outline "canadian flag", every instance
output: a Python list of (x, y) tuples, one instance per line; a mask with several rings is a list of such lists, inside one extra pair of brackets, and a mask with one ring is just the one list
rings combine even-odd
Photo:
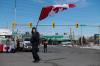
[(43, 7), (40, 15), (39, 20), (42, 20), (51, 15), (59, 12), (65, 10), (69, 8), (73, 8), (77, 6), (74, 4), (63, 4), (61, 5), (55, 5), (51, 6)]

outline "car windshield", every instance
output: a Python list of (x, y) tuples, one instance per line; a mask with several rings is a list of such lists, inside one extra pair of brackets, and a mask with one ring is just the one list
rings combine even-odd
[(0, 39), (0, 43), (5, 44), (6, 44), (7, 40), (8, 39)]
[(29, 40), (31, 39), (27, 38), (23, 41), (31, 41)]
[(71, 42), (71, 40), (64, 40), (61, 42)]

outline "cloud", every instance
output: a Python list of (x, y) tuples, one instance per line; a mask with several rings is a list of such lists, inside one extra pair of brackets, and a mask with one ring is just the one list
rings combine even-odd
[(36, 3), (41, 4), (41, 6), (45, 6), (52, 5), (52, 1), (49, 2), (49, 0), (31, 0)]
[(73, 2), (74, 3), (80, 1), (78, 0), (68, 0), (68, 2)]
[(78, 0), (54, 0), (54, 3), (60, 3), (58, 4), (65, 3), (74, 3), (80, 1)]
[(53, 4), (58, 4), (69, 3), (73, 3), (77, 5), (79, 6), (77, 7), (82, 7), (80, 8), (87, 7), (89, 5), (88, 0), (54, 0)]
[(45, 6), (56, 4), (61, 4), (68, 3), (72, 3), (76, 4), (78, 8), (83, 8), (88, 6), (89, 4), (88, 0), (49, 0), (51, 1), (43, 0), (31, 0), (34, 2), (38, 2), (36, 3), (43, 4)]

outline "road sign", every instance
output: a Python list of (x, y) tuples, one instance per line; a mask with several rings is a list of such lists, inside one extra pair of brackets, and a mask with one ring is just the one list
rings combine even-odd
[(17, 35), (17, 33), (18, 32), (14, 31), (13, 30), (12, 35)]

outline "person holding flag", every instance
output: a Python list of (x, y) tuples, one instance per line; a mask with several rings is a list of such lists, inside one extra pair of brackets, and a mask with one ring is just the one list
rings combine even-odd
[(39, 50), (38, 45), (39, 47), (40, 40), (40, 36), (39, 31), (38, 33), (35, 27), (33, 27), (31, 32), (32, 34), (31, 40), (32, 48), (32, 53), (34, 61), (32, 62), (37, 63), (40, 61), (40, 58), (38, 54)]

